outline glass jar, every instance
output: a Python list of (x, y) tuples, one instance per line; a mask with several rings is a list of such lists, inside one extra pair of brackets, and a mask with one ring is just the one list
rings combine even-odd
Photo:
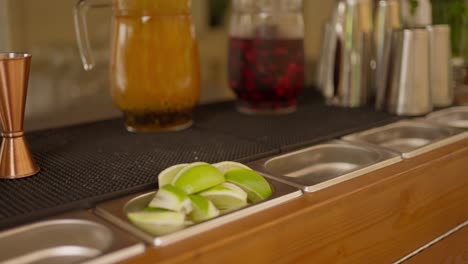
[(229, 85), (237, 96), (237, 107), (240, 112), (251, 114), (276, 113), (289, 113), (296, 110), (297, 98), (304, 87), (304, 25), (302, 11), (302, 0), (232, 0), (233, 10), (230, 21), (229, 54), (228, 66), (229, 72)]
[(190, 0), (80, 0), (75, 11), (75, 19), (77, 31), (78, 41), (85, 69), (89, 70), (93, 68), (94, 62), (90, 47), (86, 26), (86, 12), (91, 7), (99, 7), (108, 5), (113, 7), (112, 47), (111, 55), (111, 81), (113, 101), (123, 113), (128, 131), (143, 132), (172, 131), (186, 128), (192, 125), (192, 112), (200, 96), (200, 82), (198, 48), (191, 17)]

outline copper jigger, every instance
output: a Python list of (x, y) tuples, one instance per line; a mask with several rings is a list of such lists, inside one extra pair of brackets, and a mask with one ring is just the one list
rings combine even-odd
[(36, 174), (40, 170), (33, 159), (27, 143), (24, 136), (23, 124), (30, 66), (31, 62), (31, 55), (24, 53), (0, 53), (0, 119), (3, 130), (1, 134), (3, 138), (0, 150), (0, 179), (14, 179), (26, 177)]

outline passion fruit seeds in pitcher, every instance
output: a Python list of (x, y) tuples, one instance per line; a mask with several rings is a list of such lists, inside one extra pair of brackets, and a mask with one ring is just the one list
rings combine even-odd
[(240, 163), (229, 161), (224, 161), (211, 165), (204, 162), (196, 162), (189, 164), (180, 164), (169, 167), (161, 172), (158, 176), (159, 189), (152, 200), (143, 211), (129, 213), (128, 217), (130, 221), (140, 228), (156, 236), (163, 235), (173, 232), (193, 223), (198, 223), (210, 219), (219, 215), (239, 209), (251, 203), (255, 203), (269, 198), (272, 193), (271, 185), (260, 175), (248, 167)]

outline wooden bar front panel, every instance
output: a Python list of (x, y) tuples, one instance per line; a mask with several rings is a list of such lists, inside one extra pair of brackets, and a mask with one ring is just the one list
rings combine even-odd
[(466, 227), (453, 234), (437, 243), (411, 258), (406, 261), (405, 264), (421, 264), (434, 263), (457, 264), (464, 264), (468, 263), (468, 227)]
[(221, 227), (165, 248), (149, 248), (145, 254), (130, 260), (127, 263), (289, 263), (390, 263), (396, 261), (460, 224), (468, 220), (468, 140), (388, 167), (371, 174), (346, 182), (316, 193), (311, 193), (288, 203)]

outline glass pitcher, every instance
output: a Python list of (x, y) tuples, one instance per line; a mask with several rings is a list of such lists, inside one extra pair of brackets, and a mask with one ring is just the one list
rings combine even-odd
[(113, 12), (111, 63), (111, 80), (112, 96), (115, 103), (123, 113), (126, 127), (130, 131), (142, 132), (149, 131), (172, 131), (186, 128), (192, 125), (192, 112), (200, 96), (200, 81), (198, 49), (190, 11), (191, 0), (80, 0), (75, 7), (75, 22), (78, 42), (84, 67), (87, 71), (94, 67), (94, 61), (91, 50), (88, 35), (86, 19), (87, 9), (95, 7), (112, 6)]
[(229, 83), (231, 88), (237, 96), (237, 107), (240, 112), (250, 114), (278, 114), (294, 112), (296, 108), (297, 98), (304, 88), (304, 64), (305, 60), (304, 47), (304, 24), (302, 12), (302, 0), (233, 0), (229, 34)]

